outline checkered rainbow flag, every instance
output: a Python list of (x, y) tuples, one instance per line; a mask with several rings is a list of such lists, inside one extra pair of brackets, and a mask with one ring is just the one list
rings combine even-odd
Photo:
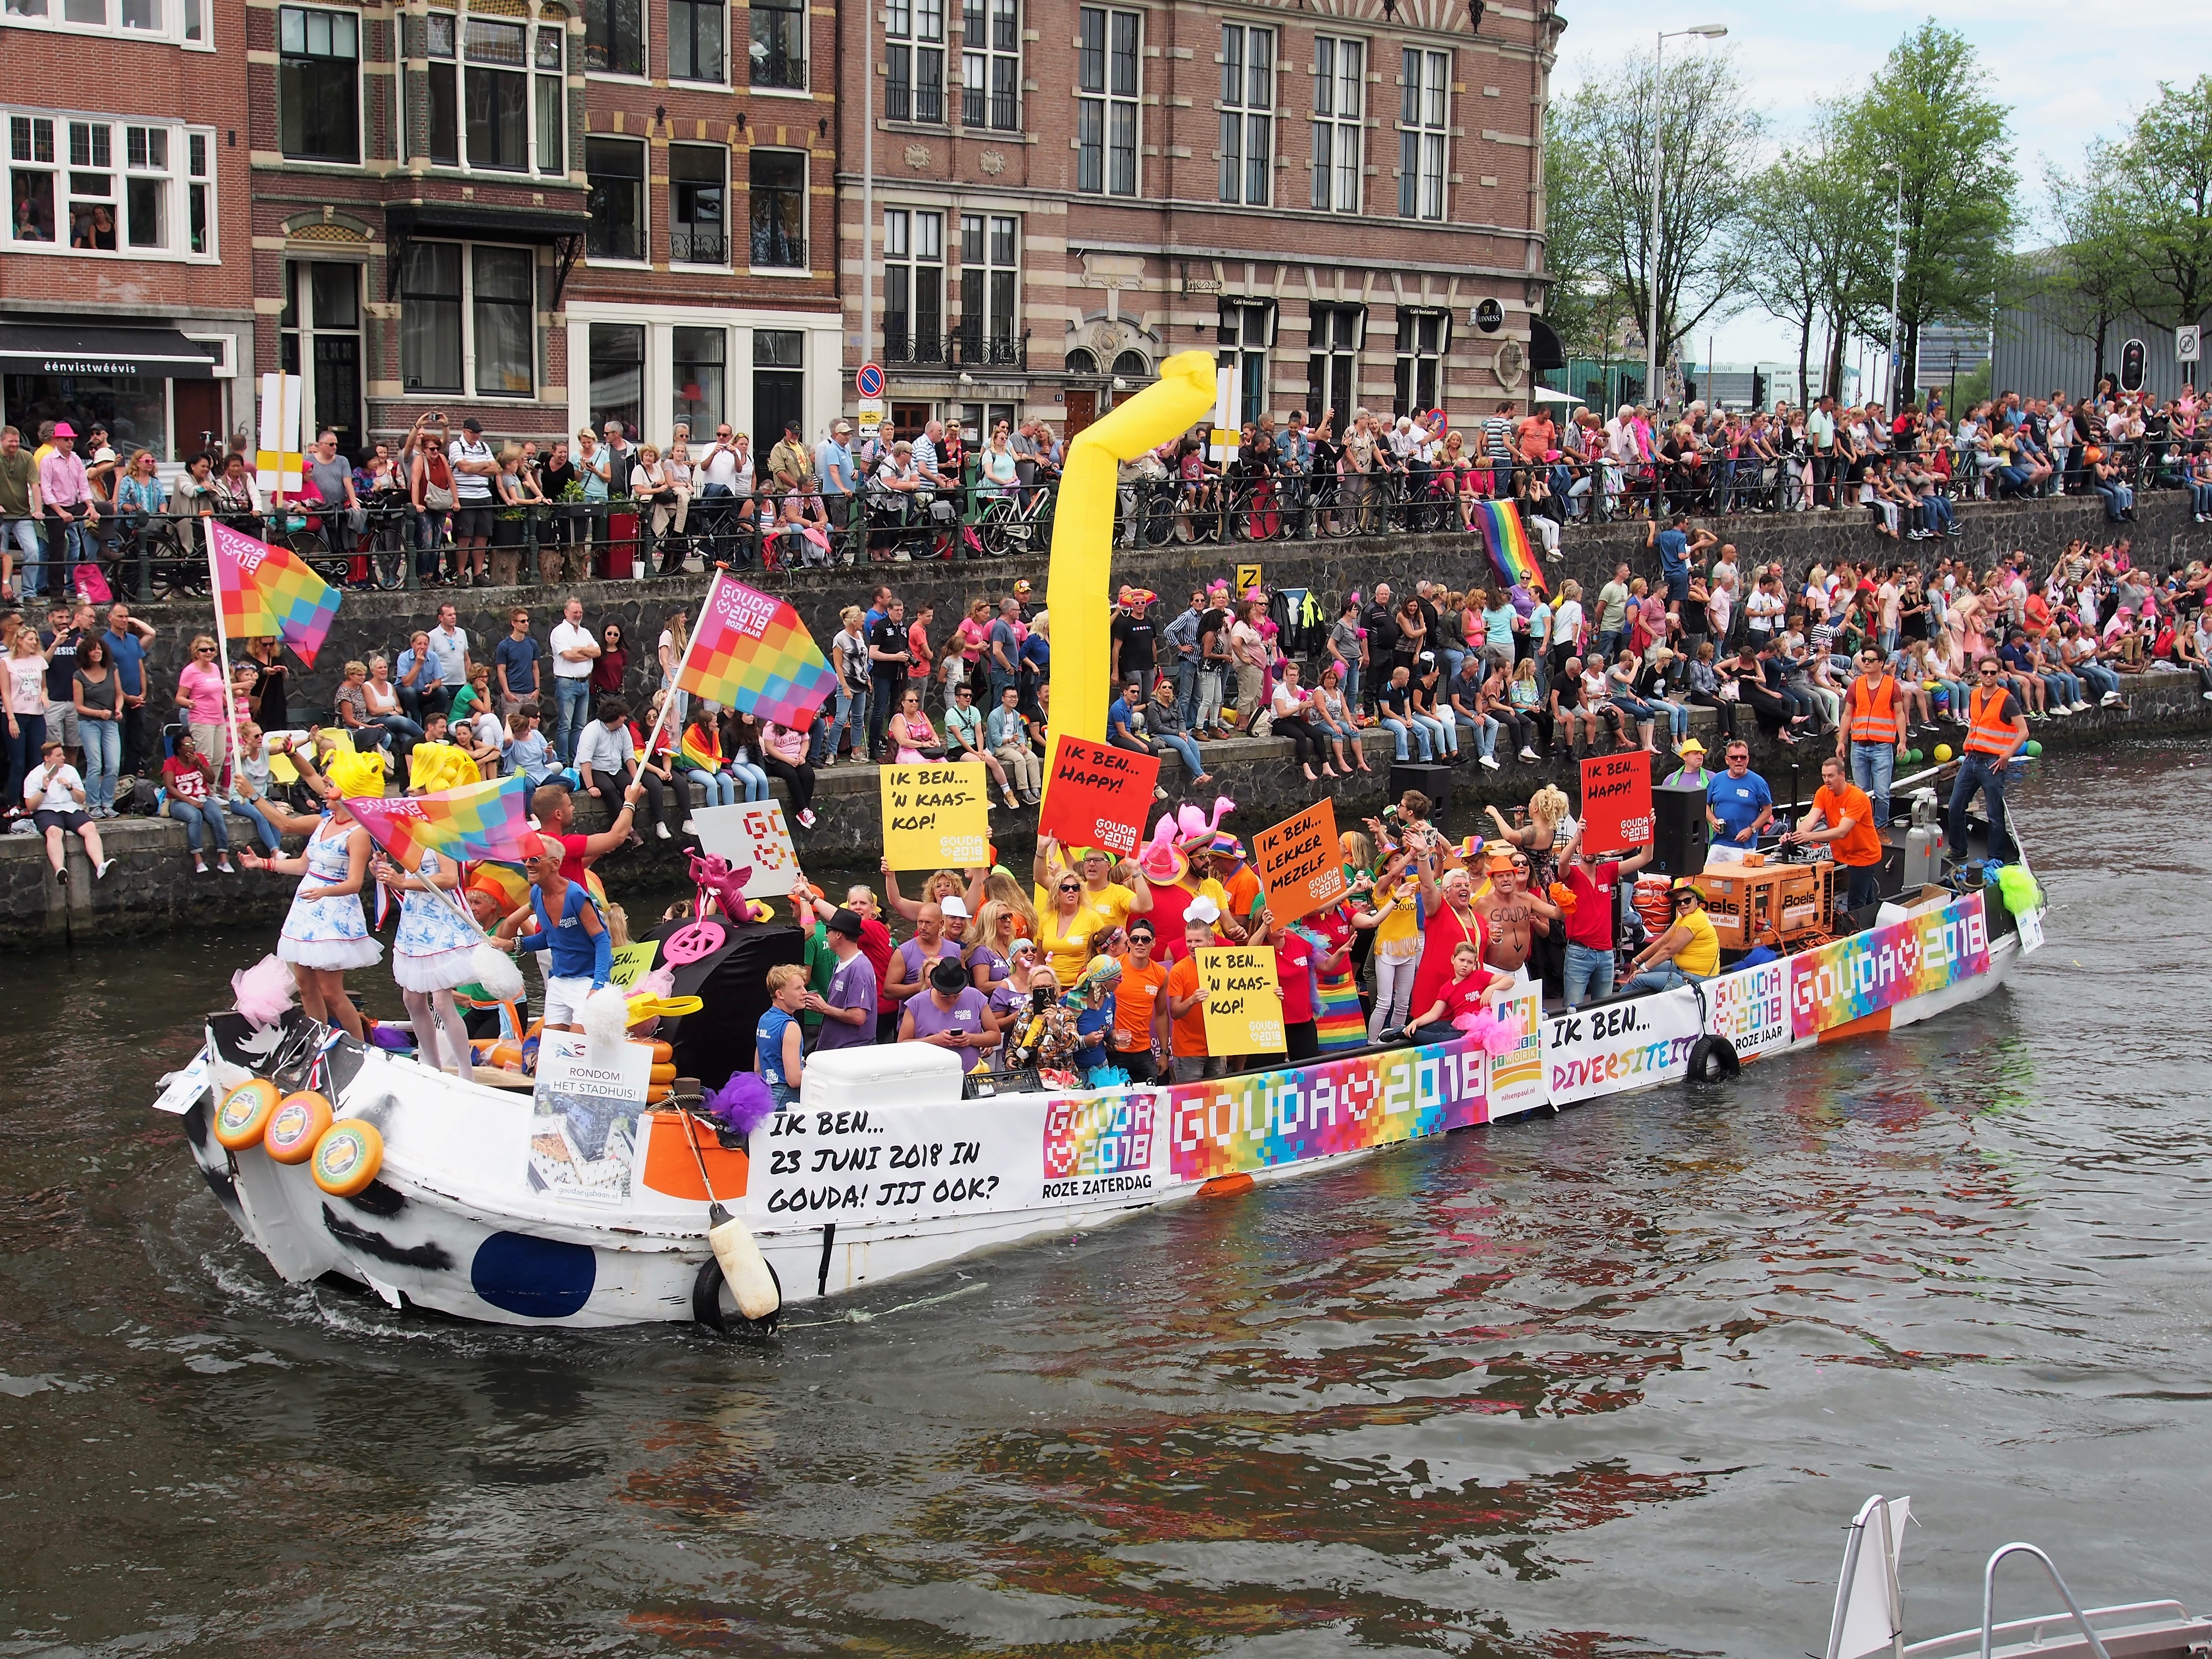
[(818, 709), (835, 690), (833, 672), (795, 609), (787, 602), (766, 595), (717, 571), (678, 680), (678, 688), (692, 696), (751, 714), (764, 721), (793, 726)]
[(532, 833), (528, 815), (530, 787), (527, 777), (517, 775), (418, 797), (346, 797), (347, 807), (375, 842), (406, 870), (417, 870), (424, 850), (436, 851), (448, 861), (522, 860)]
[(295, 554), (231, 529), (216, 519), (201, 520), (209, 536), (220, 625), (227, 639), (278, 636), (310, 668), (329, 630), (339, 603), (339, 593), (314, 574)]

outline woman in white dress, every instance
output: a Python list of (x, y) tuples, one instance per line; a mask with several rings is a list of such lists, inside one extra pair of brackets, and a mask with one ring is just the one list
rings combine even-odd
[[(280, 833), (305, 833), (308, 840), (301, 857), (271, 859), (241, 852), (237, 857), (245, 866), (302, 878), (278, 942), (276, 955), (291, 966), (304, 1012), (322, 1023), (338, 1026), (359, 1040), (366, 1040), (361, 1018), (343, 987), (345, 971), (375, 964), (381, 957), (381, 945), (369, 933), (361, 896), (368, 878), (371, 842), (368, 834), (351, 816), (343, 797), (349, 780), (322, 778), (302, 750), (283, 749), (311, 787), (325, 800), (329, 816), (316, 817), (270, 811)], [(370, 757), (340, 757), (359, 766), (381, 794), (383, 770)]]
[[(453, 995), (454, 988), (474, 981), (473, 951), (480, 936), (457, 912), (459, 867), (447, 866), (434, 851), (424, 851), (416, 872), (411, 875), (378, 853), (372, 865), (376, 879), (402, 892), (401, 917), (393, 944), (392, 968), (412, 1024), (420, 1060), (434, 1070), (443, 1070), (446, 1063), (441, 1054), (441, 1035), (460, 1079), (471, 1081), (471, 1048)], [(433, 887), (455, 896), (441, 899)]]

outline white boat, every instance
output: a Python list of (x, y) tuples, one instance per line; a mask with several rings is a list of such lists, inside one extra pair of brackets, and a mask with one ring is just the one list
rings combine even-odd
[[(1917, 1024), (1988, 995), (2041, 939), (2039, 909), (2014, 919), (1991, 889), (1960, 894), (1931, 887), (1863, 933), (1687, 987), (1545, 1018), (1535, 991), (1509, 1005), (1522, 1036), (1495, 1056), (1474, 1041), (1379, 1049), (1201, 1084), (966, 1098), (951, 1053), (917, 1044), (823, 1053), (808, 1060), (799, 1109), (769, 1118), (742, 1146), (675, 1109), (650, 1110), (592, 1149), (592, 1182), (549, 1182), (545, 1161), (583, 1155), (544, 1133), (529, 1093), (461, 1082), (303, 1020), (258, 1031), (235, 1013), (212, 1018), (199, 1059), (169, 1080), (158, 1107), (178, 1114), (206, 1181), (238, 1226), (288, 1282), (336, 1274), (373, 1290), (395, 1307), (422, 1306), (477, 1322), (586, 1326), (698, 1320), (721, 1329), (740, 1322), (708, 1244), (709, 1191), (745, 1223), (775, 1276), (784, 1305), (833, 1296), (1042, 1234), (1087, 1231), (1161, 1205), (1232, 1192), (1435, 1134), (1643, 1088), (1717, 1077), (1799, 1048)], [(364, 1190), (340, 1198), (319, 1187), (307, 1164), (277, 1162), (260, 1143), (227, 1152), (211, 1130), (219, 1091), (251, 1073), (325, 1094), (339, 1122), (363, 1120), (381, 1134), (381, 1167)]]
[[(2212, 1620), (2191, 1614), (2179, 1601), (2160, 1600), (2082, 1608), (2049, 1555), (2031, 1542), (2002, 1544), (1987, 1559), (1983, 1573), (1982, 1619), (1978, 1626), (1907, 1645), (1899, 1565), (1911, 1499), (1869, 1498), (1850, 1525), (1825, 1659), (1867, 1659), (1885, 1652), (1898, 1659), (2199, 1659), (2212, 1644)], [(2058, 1613), (1998, 1622), (1996, 1618), (1996, 1575), (2000, 1564), (2019, 1555), (2038, 1563), (2063, 1607)]]

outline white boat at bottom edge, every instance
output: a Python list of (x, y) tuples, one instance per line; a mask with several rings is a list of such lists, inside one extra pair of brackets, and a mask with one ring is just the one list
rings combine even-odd
[(846, 1292), (1042, 1234), (1090, 1230), (1164, 1204), (1237, 1190), (1459, 1128), (1686, 1079), (1700, 1036), (1719, 1036), (1746, 1061), (1926, 1021), (1987, 995), (2041, 939), (2039, 910), (2016, 921), (1990, 896), (1929, 889), (1863, 933), (1688, 987), (1546, 1018), (1534, 989), (1512, 1002), (1522, 1041), (1495, 1056), (1473, 1041), (1372, 1050), (1202, 1083), (967, 1098), (951, 1054), (920, 1044), (850, 1049), (810, 1057), (799, 1110), (774, 1115), (743, 1146), (726, 1145), (675, 1111), (648, 1111), (629, 1146), (629, 1175), (590, 1200), (556, 1194), (532, 1168), (532, 1096), (449, 1078), (341, 1036), (326, 1038), (320, 1082), (339, 1119), (368, 1119), (385, 1144), (377, 1179), (350, 1199), (329, 1196), (302, 1164), (278, 1164), (258, 1145), (227, 1152), (212, 1134), (213, 1071), (265, 1060), (273, 1036), (228, 1013), (209, 1022), (207, 1047), (156, 1104), (180, 1115), (197, 1163), (232, 1219), (289, 1283), (338, 1273), (385, 1298), (483, 1322), (592, 1327), (696, 1320), (720, 1329), (740, 1322), (708, 1245), (708, 1188), (748, 1224), (789, 1305)]

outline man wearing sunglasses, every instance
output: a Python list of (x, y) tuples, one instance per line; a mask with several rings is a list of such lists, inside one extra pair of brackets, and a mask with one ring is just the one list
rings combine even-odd
[(1963, 862), (1968, 855), (1966, 812), (1977, 790), (1984, 795), (1990, 824), (1988, 857), (2009, 863), (2015, 853), (2007, 831), (2003, 794), (2009, 775), (2009, 762), (2029, 735), (2028, 718), (2005, 679), (2002, 664), (1995, 656), (1984, 656), (1977, 665), (1977, 683), (1968, 695), (1967, 730), (1960, 769), (1948, 805), (1947, 848), (1954, 861)]

